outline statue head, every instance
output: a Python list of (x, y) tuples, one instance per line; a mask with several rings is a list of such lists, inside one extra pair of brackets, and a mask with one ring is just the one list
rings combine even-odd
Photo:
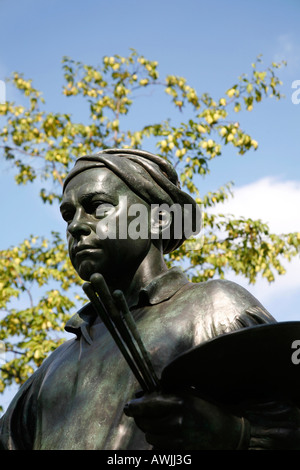
[(127, 149), (107, 149), (96, 154), (79, 158), (65, 180), (61, 208), (62, 215), (68, 224), (67, 231), (70, 258), (75, 269), (83, 279), (88, 280), (92, 272), (101, 272), (104, 276), (109, 268), (126, 270), (126, 266), (138, 265), (147, 254), (153, 244), (160, 249), (163, 254), (176, 250), (190, 235), (199, 231), (199, 208), (193, 199), (185, 192), (181, 190), (179, 180), (175, 169), (167, 160), (146, 151)]

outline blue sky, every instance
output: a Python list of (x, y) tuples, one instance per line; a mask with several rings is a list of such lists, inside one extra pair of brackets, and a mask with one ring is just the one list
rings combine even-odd
[[(212, 162), (210, 177), (199, 182), (202, 191), (217, 189), (221, 184), (234, 180), (236, 197), (225, 206), (227, 211), (265, 220), (279, 233), (300, 230), (300, 167), (299, 150), (300, 106), (292, 103), (292, 81), (300, 79), (300, 37), (299, 24), (300, 0), (204, 1), (155, 0), (149, 1), (125, 0), (96, 1), (62, 0), (0, 0), (0, 81), (15, 71), (24, 72), (25, 78), (34, 78), (34, 85), (44, 93), (48, 110), (70, 112), (80, 121), (86, 112), (78, 101), (66, 99), (61, 92), (63, 80), (61, 60), (64, 55), (94, 65), (99, 64), (103, 55), (127, 55), (132, 47), (145, 57), (159, 62), (160, 75), (173, 74), (184, 76), (199, 93), (208, 92), (215, 98), (223, 97), (226, 90), (235, 83), (239, 74), (251, 72), (251, 64), (259, 53), (263, 55), (264, 64), (285, 59), (289, 65), (279, 73), (283, 83), (282, 92), (287, 96), (283, 101), (267, 100), (251, 112), (240, 116), (244, 128), (259, 142), (259, 149), (240, 158), (233, 149), (227, 149), (222, 158)], [(38, 200), (39, 184), (22, 187), (15, 186), (12, 171), (7, 162), (0, 161), (0, 189), (4, 227), (1, 234), (0, 249), (18, 243), (31, 234), (46, 235), (52, 230), (65, 230), (56, 208), (45, 206)], [(253, 292), (278, 320), (299, 319), (300, 287), (300, 264), (298, 258), (289, 267), (286, 275), (270, 287), (264, 280), (251, 287), (243, 279), (236, 279)], [(155, 121), (164, 116), (164, 103), (159, 106), (151, 98), (135, 105), (132, 124), (138, 128), (140, 123)], [(16, 93), (7, 86), (7, 100), (17, 100)]]

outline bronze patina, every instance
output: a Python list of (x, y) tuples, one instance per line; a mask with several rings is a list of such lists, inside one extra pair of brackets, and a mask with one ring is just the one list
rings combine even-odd
[[(179, 267), (167, 268), (163, 255), (177, 249), (190, 235), (186, 231), (175, 237), (174, 217), (152, 219), (151, 205), (176, 205), (194, 221), (197, 217), (197, 205), (189, 195), (182, 191), (174, 168), (165, 160), (148, 152), (136, 150), (107, 149), (95, 155), (79, 158), (65, 181), (61, 212), (67, 224), (67, 235), (70, 258), (75, 269), (85, 282), (84, 289), (90, 301), (68, 321), (65, 328), (75, 336), (56, 349), (18, 392), (1, 421), (1, 449), (55, 450), (59, 449), (124, 450), (173, 449), (179, 450), (260, 449), (300, 449), (300, 413), (298, 408), (299, 384), (291, 360), (291, 342), (300, 331), (298, 322), (280, 324), (270, 315), (259, 301), (238, 284), (223, 279), (195, 284), (189, 281)], [(139, 230), (148, 227), (147, 236), (137, 237), (121, 234), (119, 221), (135, 224), (136, 220), (128, 207), (140, 207)], [(113, 236), (109, 236), (111, 228), (117, 228)], [(155, 236), (150, 236), (150, 227), (154, 228)], [(168, 228), (169, 237), (163, 236)]]

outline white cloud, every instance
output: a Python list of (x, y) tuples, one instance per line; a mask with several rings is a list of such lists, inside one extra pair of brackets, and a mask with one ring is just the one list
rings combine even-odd
[(269, 225), (271, 230), (276, 233), (286, 233), (294, 231), (300, 231), (300, 181), (281, 181), (277, 178), (267, 177), (241, 187), (234, 188), (234, 197), (230, 199), (218, 207), (214, 212), (230, 213), (239, 216), (256, 219), (260, 219)]
[[(275, 178), (268, 177), (238, 188), (234, 189), (234, 197), (210, 212), (232, 214), (238, 217), (242, 216), (247, 218), (260, 219), (268, 224), (272, 232), (279, 234), (300, 231), (300, 181), (281, 181)], [(264, 279), (259, 279), (255, 285), (249, 285), (245, 279), (231, 274), (226, 278), (236, 282), (246, 288), (279, 320), (299, 319), (298, 307), (300, 302), (300, 260), (298, 256), (291, 263), (285, 262), (286, 275), (277, 276), (274, 283), (270, 284)], [(287, 306), (284, 310), (283, 304)]]

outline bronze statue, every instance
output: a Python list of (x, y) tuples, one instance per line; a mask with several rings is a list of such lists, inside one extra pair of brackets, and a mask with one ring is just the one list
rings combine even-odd
[[(283, 365), (282, 369), (288, 371), (282, 387), (281, 375), (276, 381), (277, 365), (268, 365), (268, 352), (263, 342), (269, 338), (291, 341), (291, 325), (280, 325), (248, 291), (233, 282), (217, 280), (196, 284), (189, 282), (180, 268), (167, 269), (163, 255), (179, 247), (189, 235), (173, 225), (175, 217), (165, 218), (149, 210), (151, 205), (165, 204), (190, 211), (188, 216), (196, 219), (197, 205), (180, 187), (175, 170), (167, 161), (153, 154), (137, 150), (106, 149), (95, 155), (79, 158), (65, 181), (61, 213), (66, 222), (69, 253), (74, 268), (86, 283), (84, 289), (91, 301), (67, 322), (66, 330), (76, 335), (53, 352), (18, 392), (1, 421), (1, 448), (6, 449), (71, 449), (128, 450), (173, 449), (179, 450), (226, 449), (300, 449), (300, 414), (297, 404), (297, 382), (292, 394), (294, 371)], [(141, 360), (142, 372), (137, 371), (118, 343), (120, 337), (113, 327), (112, 319), (128, 337), (127, 323), (140, 337), (145, 355)], [(140, 212), (137, 224), (136, 213), (127, 211), (129, 207), (138, 207)], [(143, 232), (143, 236), (128, 236), (130, 223), (136, 234)], [(250, 344), (255, 345), (254, 351), (248, 354)], [(126, 221), (125, 233), (120, 223)], [(162, 236), (168, 229), (170, 236)], [(150, 226), (155, 234), (150, 237)], [(281, 330), (274, 336), (277, 326)], [(122, 319), (117, 318), (122, 309)], [(174, 236), (175, 228), (180, 235)]]

